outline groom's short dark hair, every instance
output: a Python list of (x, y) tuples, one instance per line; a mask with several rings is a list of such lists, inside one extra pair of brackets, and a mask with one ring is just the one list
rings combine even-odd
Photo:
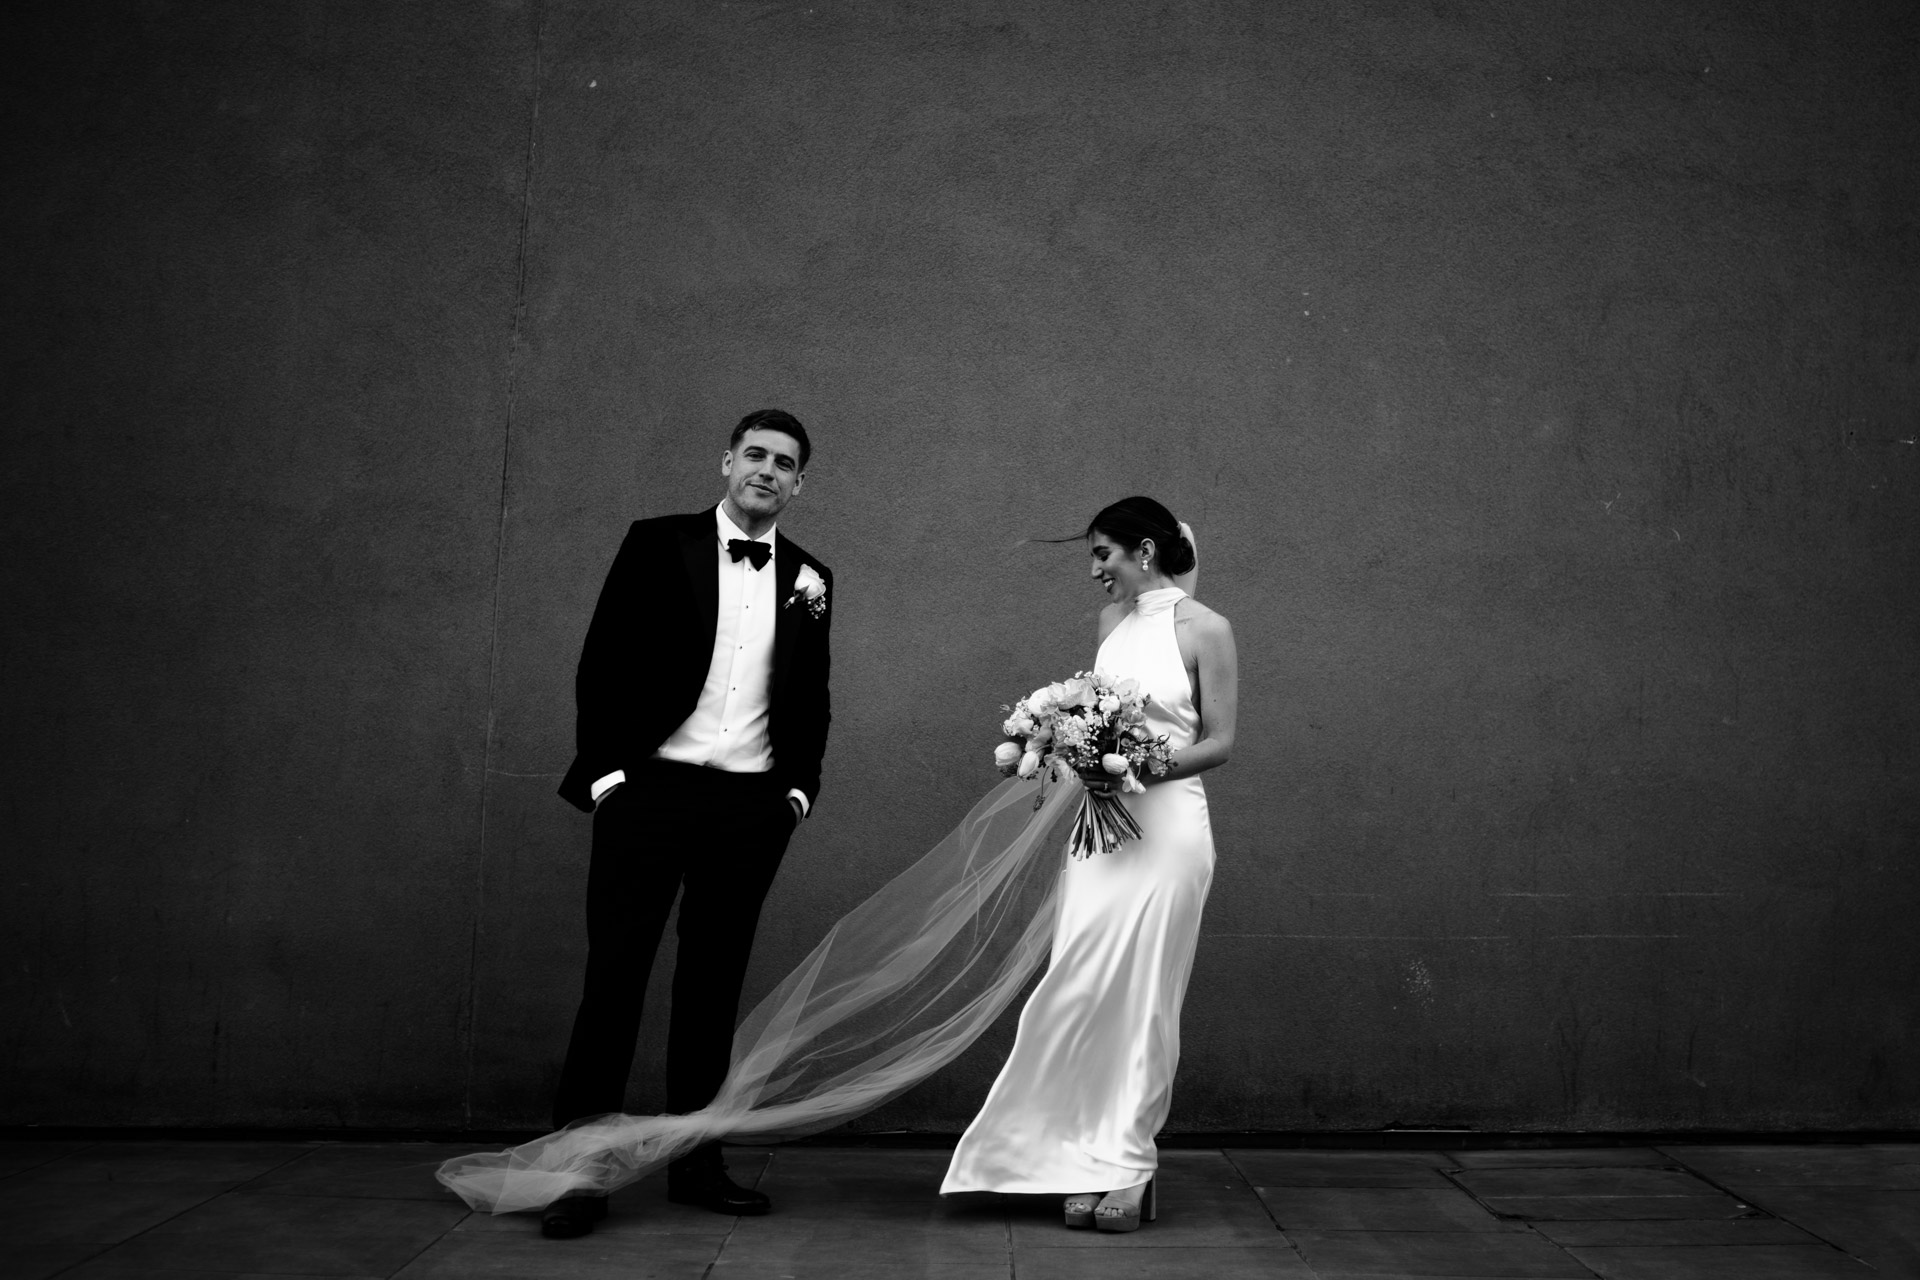
[(760, 429), (779, 431), (792, 436), (799, 444), (798, 470), (802, 472), (806, 469), (811, 449), (806, 429), (793, 415), (778, 409), (763, 409), (747, 414), (732, 431), (729, 442), (729, 450), (737, 448), (740, 440), (749, 431)]

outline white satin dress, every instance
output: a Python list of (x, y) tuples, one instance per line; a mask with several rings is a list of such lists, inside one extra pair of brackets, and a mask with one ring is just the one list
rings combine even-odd
[[(1123, 798), (1144, 833), (1112, 854), (1066, 860), (1049, 966), (1020, 1015), (1015, 1046), (977, 1116), (961, 1138), (941, 1189), (942, 1194), (975, 1191), (1033, 1194), (1099, 1192), (1146, 1182), (1157, 1169), (1156, 1134), (1167, 1117), (1179, 1054), (1179, 1018), (1213, 870), (1214, 850), (1204, 786), (1195, 778), (1155, 783)], [(1177, 749), (1193, 743), (1201, 723), (1175, 637), (1175, 605), (1186, 593), (1171, 587), (1143, 593), (1099, 649), (1096, 671), (1139, 680), (1152, 697), (1147, 710), (1148, 726)]]

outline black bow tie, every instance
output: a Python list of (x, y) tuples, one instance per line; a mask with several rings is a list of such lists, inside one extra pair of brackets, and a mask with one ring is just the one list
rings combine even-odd
[(738, 562), (744, 557), (750, 560), (755, 570), (763, 569), (772, 556), (772, 547), (765, 542), (741, 539), (729, 539), (727, 547), (733, 561)]

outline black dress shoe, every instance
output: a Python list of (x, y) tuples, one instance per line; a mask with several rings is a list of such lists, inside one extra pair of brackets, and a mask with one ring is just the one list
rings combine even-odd
[(738, 1216), (759, 1216), (770, 1212), (770, 1199), (760, 1192), (738, 1186), (728, 1176), (725, 1165), (717, 1162), (692, 1168), (668, 1168), (668, 1199), (674, 1203), (698, 1206), (720, 1213)]
[(593, 1224), (607, 1215), (607, 1200), (605, 1196), (567, 1196), (550, 1204), (543, 1212), (541, 1220), (543, 1235), (549, 1238), (574, 1238), (587, 1235), (593, 1230)]

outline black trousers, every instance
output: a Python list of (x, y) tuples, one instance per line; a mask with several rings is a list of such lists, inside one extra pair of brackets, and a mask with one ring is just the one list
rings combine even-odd
[(654, 760), (603, 800), (595, 812), (586, 905), (589, 950), (583, 992), (554, 1104), (555, 1128), (586, 1116), (621, 1111), (633, 1061), (647, 983), (665, 922), (679, 893), (678, 943), (668, 1038), (667, 1105), (676, 1114), (696, 1110), (713, 1100), (726, 1074), (741, 989), (762, 904), (797, 821), (790, 803), (766, 774), (739, 774)]

